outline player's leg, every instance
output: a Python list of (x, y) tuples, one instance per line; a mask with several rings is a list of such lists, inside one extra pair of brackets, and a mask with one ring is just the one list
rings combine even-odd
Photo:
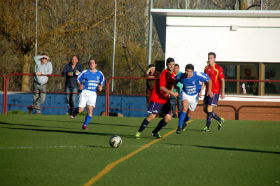
[(208, 109), (207, 111), (208, 106), (208, 102), (209, 96), (207, 95), (205, 95), (203, 102), (203, 110), (207, 115), (208, 113)]
[(88, 96), (88, 92), (87, 90), (83, 90), (80, 95), (79, 101), (78, 108), (74, 108), (71, 116), (71, 119), (74, 119), (76, 115), (82, 112), (83, 112), (83, 111), (87, 104), (88, 98), (89, 100)]
[(160, 121), (156, 127), (152, 132), (152, 136), (156, 137), (157, 138), (161, 138), (161, 136), (159, 132), (162, 128), (166, 126), (168, 122), (172, 119), (171, 112), (171, 106), (170, 102), (165, 103), (167, 104), (162, 105), (161, 109), (160, 110), (161, 113), (164, 114), (164, 118), (161, 120)]
[(156, 115), (159, 113), (161, 108), (163, 104), (161, 104), (150, 101), (149, 104), (147, 112), (149, 113), (149, 116), (143, 120), (138, 130), (135, 135), (136, 138), (140, 138), (140, 136), (144, 129), (148, 126), (151, 121), (155, 119)]
[(191, 119), (193, 111), (192, 112), (189, 108), (187, 111), (187, 114), (184, 120), (184, 121), (183, 125), (182, 130), (185, 131), (188, 124), (187, 122)]
[(173, 118), (176, 118), (176, 97), (172, 96), (170, 96), (170, 103), (172, 108)]
[(88, 106), (87, 109), (88, 107), (87, 114), (85, 117), (85, 119), (82, 126), (82, 129), (87, 130), (89, 129), (87, 127), (89, 123), (92, 118), (92, 115), (94, 107), (92, 106)]
[(97, 96), (96, 92), (92, 91), (87, 91), (87, 96), (88, 98), (86, 104), (88, 105), (87, 108), (88, 108), (87, 115), (85, 117), (85, 121), (83, 123), (82, 128), (86, 130), (88, 129), (87, 126), (92, 118), (93, 110), (95, 106), (96, 102)]
[(161, 136), (159, 132), (162, 128), (166, 126), (167, 124), (172, 118), (171, 114), (166, 114), (162, 120), (160, 120), (160, 121), (153, 131), (152, 132), (152, 136), (153, 136), (157, 138), (161, 138)]
[(195, 110), (197, 106), (199, 99), (199, 95), (197, 94), (195, 95), (191, 95), (193, 96), (187, 95), (186, 97), (188, 101), (188, 104), (187, 111), (183, 120), (182, 129), (182, 131), (185, 131), (185, 129), (187, 126), (187, 120), (188, 122), (191, 118), (192, 114)]
[(178, 123), (178, 127), (176, 132), (177, 134), (181, 134), (183, 129), (182, 130), (183, 126), (184, 120), (186, 116), (189, 105), (189, 100), (185, 97), (187, 96), (183, 96), (183, 104), (182, 102), (183, 107), (182, 112), (181, 110), (180, 115)]
[(138, 133), (144, 132), (143, 131), (149, 124), (156, 116), (156, 114), (150, 113), (149, 116), (144, 119), (141, 124), (138, 130)]
[(182, 110), (182, 106), (183, 108), (182, 103), (182, 97), (181, 96), (177, 96), (177, 101), (178, 113), (178, 117), (180, 117), (180, 113)]
[(207, 114), (206, 123), (206, 127), (201, 130), (208, 132), (210, 129), (211, 122), (213, 117), (213, 110), (214, 106), (216, 106), (218, 101), (219, 95), (220, 94), (213, 94), (215, 95), (211, 98), (209, 95), (208, 99)]

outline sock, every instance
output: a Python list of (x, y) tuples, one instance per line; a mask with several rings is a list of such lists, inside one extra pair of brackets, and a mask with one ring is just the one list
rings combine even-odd
[(186, 112), (181, 111), (180, 114), (178, 125), (179, 128), (182, 128), (183, 127), (183, 123), (186, 116)]
[(221, 122), (221, 118), (217, 115), (216, 116), (215, 112), (212, 112), (213, 118), (218, 121)]
[(85, 118), (84, 125), (88, 125), (88, 124), (92, 118), (92, 116), (90, 116), (87, 114)]
[(207, 116), (207, 120), (206, 125), (208, 128), (209, 129), (211, 124), (212, 116), (213, 118), (212, 112), (208, 112)]
[(155, 134), (157, 133), (165, 126), (168, 124), (163, 120), (165, 119), (162, 119), (158, 124), (156, 128), (151, 132)]
[(184, 123), (188, 124), (186, 122), (190, 120), (192, 116), (191, 114), (188, 118), (188, 116), (185, 117), (184, 122)]
[(73, 115), (77, 115), (78, 113), (78, 108), (74, 108), (71, 114)]
[(145, 118), (142, 123), (138, 131), (139, 132), (141, 132), (148, 126), (149, 122), (146, 118)]

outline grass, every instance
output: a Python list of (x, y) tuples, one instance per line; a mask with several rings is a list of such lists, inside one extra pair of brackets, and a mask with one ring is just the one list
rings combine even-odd
[[(205, 126), (205, 120), (194, 120), (188, 125), (188, 130), (180, 135), (173, 133), (165, 138), (160, 140), (128, 159), (120, 163), (97, 181), (94, 185), (99, 186), (111, 185), (118, 186), (138, 186), (151, 185), (156, 186), (183, 185), (200, 186), (204, 185), (227, 186), (235, 185), (248, 186), (257, 186), (264, 185), (269, 186), (280, 185), (280, 122), (264, 121), (226, 121), (221, 131), (217, 131), (217, 123), (213, 122), (209, 133), (199, 131)], [(94, 116), (87, 131), (80, 130), (84, 116), (77, 116), (73, 121), (67, 116), (41, 115), (15, 114), (11, 113), (7, 115), (0, 115), (0, 186), (82, 186), (95, 176), (109, 164), (118, 160), (154, 140), (151, 136), (151, 132), (159, 120), (152, 121), (148, 128), (144, 131), (140, 140), (135, 139), (134, 135), (143, 119), (144, 118), (123, 118)], [(122, 146), (115, 150), (109, 146), (108, 139), (115, 134), (121, 135), (123, 142)], [(174, 119), (160, 132), (163, 135), (175, 129), (178, 120)]]

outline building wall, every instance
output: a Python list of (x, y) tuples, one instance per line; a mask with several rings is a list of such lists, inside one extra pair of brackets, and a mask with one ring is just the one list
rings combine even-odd
[(199, 71), (203, 71), (207, 61), (207, 53), (211, 51), (215, 52), (217, 55), (217, 61), (228, 62), (265, 62), (280, 63), (280, 57), (279, 47), (280, 39), (280, 18), (262, 18), (226, 17), (175, 17), (167, 16), (166, 23), (166, 58), (171, 57), (175, 58), (176, 62), (180, 64), (181, 70), (183, 71), (186, 64), (191, 63), (195, 65), (195, 70)]

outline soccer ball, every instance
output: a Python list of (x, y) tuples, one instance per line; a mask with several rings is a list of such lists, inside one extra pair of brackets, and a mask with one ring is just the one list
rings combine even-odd
[(113, 148), (117, 148), (122, 144), (122, 140), (120, 136), (116, 135), (115, 135), (111, 136), (111, 137), (109, 141), (110, 146)]

